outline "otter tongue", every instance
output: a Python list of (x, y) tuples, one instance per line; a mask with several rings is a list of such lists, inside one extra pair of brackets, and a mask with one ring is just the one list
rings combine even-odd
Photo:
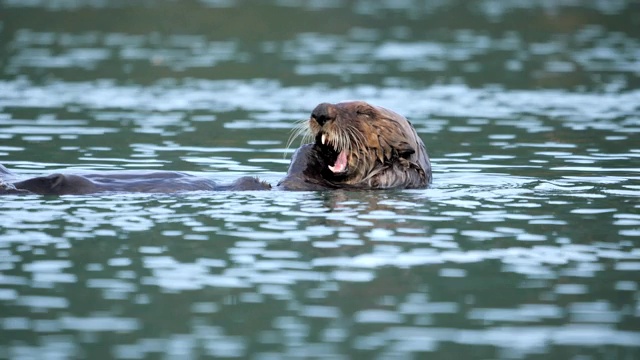
[(328, 167), (332, 172), (336, 173), (340, 173), (345, 171), (347, 166), (347, 153), (346, 151), (342, 151), (338, 156), (333, 166), (329, 165)]

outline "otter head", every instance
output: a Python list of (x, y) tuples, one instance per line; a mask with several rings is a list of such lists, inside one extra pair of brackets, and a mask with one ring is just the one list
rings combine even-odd
[(416, 188), (428, 186), (431, 179), (431, 166), (423, 143), (410, 123), (402, 116), (385, 108), (374, 106), (362, 101), (353, 101), (334, 104), (322, 103), (314, 109), (308, 122), (309, 135), (314, 139), (316, 154), (322, 161), (318, 162), (324, 169), (317, 169), (325, 180), (336, 187), (381, 188)]

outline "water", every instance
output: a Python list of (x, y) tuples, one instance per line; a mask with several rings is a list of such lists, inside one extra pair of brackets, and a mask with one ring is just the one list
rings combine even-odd
[(0, 198), (0, 358), (186, 358), (209, 357), (262, 359), (319, 358), (637, 359), (640, 355), (640, 296), (637, 273), (640, 268), (640, 146), (640, 51), (638, 5), (632, 1), (271, 1), (254, 4), (238, 1), (22, 1), (0, 0), (0, 163), (24, 177), (65, 169), (88, 170), (145, 169), (181, 170), (225, 181), (252, 174), (275, 184), (285, 174), (292, 148), (286, 146), (292, 126), (321, 102), (360, 98), (408, 116), (426, 143), (434, 164), (434, 184), (427, 190), (360, 192), (226, 192), (173, 195), (7, 196)]

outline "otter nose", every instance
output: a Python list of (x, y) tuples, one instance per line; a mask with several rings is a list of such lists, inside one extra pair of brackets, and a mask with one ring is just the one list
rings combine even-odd
[(331, 104), (327, 103), (320, 103), (312, 112), (311, 117), (317, 121), (320, 126), (324, 125), (328, 121), (335, 119), (336, 115), (336, 111), (335, 107)]

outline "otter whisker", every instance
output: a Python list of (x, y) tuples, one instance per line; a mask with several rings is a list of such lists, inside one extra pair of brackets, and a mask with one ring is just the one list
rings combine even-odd
[[(301, 137), (301, 143), (306, 143), (310, 141), (313, 137), (313, 135), (310, 130), (307, 124), (307, 120), (302, 120), (296, 121), (289, 137), (286, 144), (286, 150), (288, 150), (294, 142), (296, 138)], [(286, 159), (286, 151), (285, 152), (282, 157)]]
[(352, 149), (350, 138), (348, 132), (349, 131), (341, 131), (338, 135), (337, 141), (338, 145), (340, 151), (345, 151), (351, 152), (351, 147)]
[(356, 128), (351, 126), (346, 129), (348, 134), (350, 146), (351, 147), (355, 149), (361, 149), (365, 148), (361, 132)]

